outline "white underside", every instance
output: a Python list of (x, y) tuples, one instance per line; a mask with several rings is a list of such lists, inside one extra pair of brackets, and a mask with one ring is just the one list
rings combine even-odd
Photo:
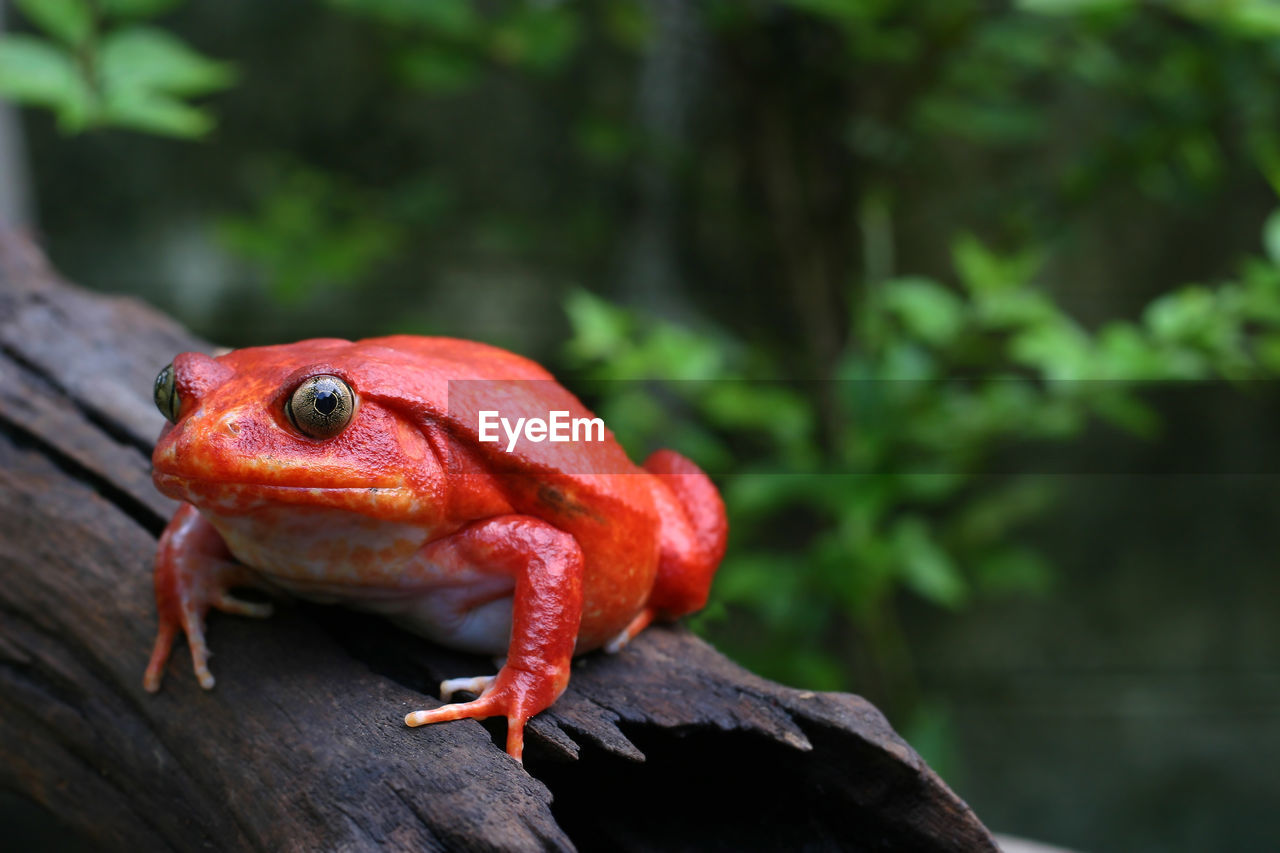
[(301, 512), (291, 507), (287, 519), (275, 513), (209, 517), (239, 561), (256, 570), (268, 585), (300, 598), (325, 604), (338, 604), (383, 615), (409, 630), (452, 648), (482, 654), (506, 654), (511, 634), (514, 580), (481, 565), (452, 570), (425, 562), (419, 554), (428, 534), (411, 526), (384, 522), (335, 510)]
[[(382, 615), (404, 628), (448, 647), (468, 652), (493, 655), (506, 653), (510, 642), (513, 603), (511, 579), (476, 573), (470, 577), (456, 577), (448, 586), (372, 587), (351, 587), (306, 583), (261, 572), (267, 583), (299, 598), (323, 604), (336, 604)], [(488, 599), (494, 595), (501, 596), (478, 604), (468, 604), (479, 596)]]

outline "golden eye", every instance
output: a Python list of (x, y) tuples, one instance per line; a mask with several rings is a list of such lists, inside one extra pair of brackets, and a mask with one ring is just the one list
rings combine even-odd
[(338, 434), (350, 423), (355, 407), (355, 395), (347, 383), (338, 377), (330, 375), (318, 375), (306, 379), (285, 402), (285, 413), (295, 428), (304, 435), (316, 439), (328, 439)]
[(172, 423), (176, 423), (181, 406), (181, 400), (175, 388), (175, 378), (173, 365), (169, 363), (157, 376), (154, 384), (153, 398), (157, 407), (164, 417)]

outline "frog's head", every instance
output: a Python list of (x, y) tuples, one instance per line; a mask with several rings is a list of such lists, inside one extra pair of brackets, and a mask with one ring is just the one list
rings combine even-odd
[(219, 515), (240, 515), (278, 507), (320, 507), (353, 511), (380, 520), (414, 522), (430, 516), (440, 484), (440, 464), (421, 425), (404, 409), (378, 392), (383, 383), (376, 369), (370, 372), (352, 344), (343, 340), (317, 339), (288, 345), (242, 349), (215, 358), (190, 352), (178, 355), (156, 378), (155, 402), (168, 421), (153, 452), (153, 479), (160, 492)]

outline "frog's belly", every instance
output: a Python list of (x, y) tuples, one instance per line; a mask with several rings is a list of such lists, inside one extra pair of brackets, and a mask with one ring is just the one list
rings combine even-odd
[(324, 604), (337, 604), (382, 615), (404, 628), (448, 647), (481, 654), (504, 655), (508, 650), (511, 635), (514, 581), (505, 577), (473, 573), (444, 585), (402, 585), (390, 588), (373, 586), (352, 587), (267, 576), (268, 583), (300, 598)]
[(407, 629), (453, 648), (484, 654), (505, 654), (510, 642), (514, 580), (480, 565), (458, 571), (429, 564), (419, 553), (431, 534), (422, 528), (328, 508), (265, 507), (246, 514), (222, 516), (205, 513), (239, 561), (256, 570), (269, 585), (304, 599), (326, 604), (339, 604), (384, 615)]
[(321, 507), (271, 506), (236, 515), (204, 514), (220, 534), (237, 560), (275, 581), (344, 587), (394, 587), (402, 574), (402, 568), (429, 538), (429, 531), (415, 525), (378, 519), (345, 510)]

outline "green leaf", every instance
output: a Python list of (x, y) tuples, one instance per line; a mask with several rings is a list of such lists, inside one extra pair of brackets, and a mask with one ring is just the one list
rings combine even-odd
[(1046, 15), (1066, 16), (1105, 12), (1114, 12), (1133, 8), (1136, 4), (1136, 0), (1017, 0), (1017, 7), (1024, 11)]
[(26, 17), (47, 33), (68, 45), (77, 46), (83, 44), (93, 31), (93, 16), (87, 0), (15, 0), (16, 4)]
[(902, 384), (891, 384), (892, 393), (914, 394), (926, 386), (923, 381), (934, 378), (937, 373), (937, 365), (935, 360), (927, 349), (915, 342), (908, 340), (896, 341), (884, 349), (879, 371), (881, 379)]
[(98, 55), (104, 118), (111, 123), (149, 132), (188, 138), (201, 137), (213, 127), (214, 119), (208, 112), (183, 102), (181, 96), (198, 95), (224, 88), (235, 76), (229, 64), (208, 59), (166, 31), (146, 26), (130, 26), (114, 31), (103, 38)]
[[(801, 572), (779, 572), (779, 566), (786, 564), (786, 557), (779, 554), (761, 552), (751, 555), (731, 555), (718, 571), (715, 595), (717, 599), (726, 603), (745, 607), (758, 614), (767, 625), (780, 626), (801, 624), (804, 620), (802, 614), (807, 602), (803, 587), (806, 579)], [(815, 619), (826, 614), (814, 614)]]
[(729, 478), (724, 485), (723, 495), (735, 518), (761, 514), (794, 504), (800, 504), (813, 493), (812, 478), (805, 475), (772, 472), (774, 473), (746, 473)]
[(1280, 9), (1270, 3), (1258, 2), (1245, 3), (1231, 18), (1231, 22), (1242, 35), (1263, 38), (1274, 38), (1280, 35)]
[(1168, 376), (1166, 354), (1158, 347), (1153, 345), (1140, 329), (1129, 323), (1114, 322), (1106, 325), (1097, 335), (1097, 345), (1095, 354), (1094, 375), (1096, 379), (1126, 382), (1135, 380), (1164, 378)]
[(781, 444), (797, 441), (808, 436), (812, 429), (812, 410), (805, 400), (788, 387), (780, 384), (752, 383), (736, 381), (714, 382), (696, 384), (705, 387), (705, 393), (699, 394), (703, 410), (714, 423), (724, 427), (756, 430), (772, 436)]
[(920, 518), (910, 517), (901, 520), (894, 528), (893, 541), (899, 561), (898, 571), (907, 585), (923, 597), (939, 605), (950, 608), (958, 607), (967, 596), (967, 585), (949, 555), (933, 538), (927, 525)]
[(193, 107), (175, 98), (160, 93), (129, 90), (109, 94), (103, 105), (103, 118), (111, 124), (146, 132), (185, 138), (198, 138), (211, 130), (215, 122), (208, 111)]
[(1268, 257), (1274, 262), (1280, 264), (1280, 208), (1269, 215), (1264, 224), (1262, 233), (1263, 245)]
[(142, 18), (156, 16), (180, 4), (184, 0), (97, 0), (99, 6), (106, 15), (119, 18)]
[(722, 374), (723, 353), (716, 338), (708, 335), (697, 335), (686, 329), (667, 323), (660, 323), (653, 329), (643, 345), (641, 353), (645, 358), (647, 370), (637, 370), (634, 375), (640, 378), (656, 378), (664, 380), (703, 380), (719, 378)]
[(1022, 288), (1004, 290), (991, 294), (984, 294), (977, 300), (976, 311), (979, 321), (990, 330), (995, 330), (1036, 326), (1057, 321), (1060, 316), (1059, 308), (1044, 294), (1031, 289)]
[(627, 312), (584, 290), (571, 291), (565, 302), (564, 308), (573, 331), (571, 350), (573, 356), (581, 360), (607, 359), (612, 357), (626, 344), (631, 332), (631, 321)]
[(228, 63), (212, 60), (196, 52), (179, 39), (162, 29), (138, 25), (117, 29), (102, 40), (99, 57), (102, 84), (108, 96), (115, 95), (127, 100), (152, 100), (151, 95), (160, 93), (179, 96), (199, 95), (223, 89), (233, 81), (235, 74), (232, 66)]
[(1267, 329), (1272, 330), (1280, 326), (1280, 267), (1257, 259), (1247, 264), (1243, 286), (1241, 305), (1241, 316), (1243, 320), (1257, 322)]
[(80, 73), (74, 58), (63, 49), (40, 38), (26, 35), (7, 35), (0, 38), (0, 95), (17, 101), (51, 108), (57, 113), (63, 130), (73, 131), (83, 129), (90, 121), (94, 106), (93, 94)]
[(1013, 288), (1028, 283), (1040, 267), (1042, 260), (1040, 253), (1030, 250), (1007, 256), (1001, 256), (991, 251), (971, 234), (962, 234), (953, 242), (952, 251), (953, 261), (964, 285), (974, 293), (989, 293)]
[(1009, 354), (1016, 362), (1038, 368), (1047, 379), (1072, 381), (1092, 379), (1091, 362), (1091, 342), (1089, 336), (1071, 319), (1063, 317), (1057, 322), (1047, 323), (1027, 329), (1014, 337), (1009, 344)]
[(1214, 320), (1215, 310), (1215, 295), (1206, 288), (1193, 286), (1163, 295), (1151, 303), (1144, 313), (1144, 322), (1158, 340), (1173, 342), (1183, 342), (1195, 340), (1208, 331)]
[(385, 208), (380, 199), (366, 199), (335, 175), (299, 167), (285, 173), (263, 198), (259, 210), (251, 217), (226, 218), (217, 225), (222, 243), (260, 268), (273, 296), (283, 304), (298, 303), (317, 287), (353, 286), (396, 250), (401, 233), (397, 224), (380, 215)]
[(1280, 9), (1273, 0), (1235, 0), (1229, 3), (1207, 3), (1194, 0), (1182, 0), (1177, 6), (1179, 11), (1188, 16), (1246, 37), (1270, 39), (1280, 35)]
[(1280, 335), (1273, 334), (1264, 336), (1257, 342), (1256, 347), (1257, 356), (1261, 364), (1267, 369), (1275, 373), (1280, 373)]
[(964, 304), (960, 298), (936, 282), (923, 278), (903, 278), (884, 283), (881, 295), (886, 308), (898, 316), (910, 334), (934, 346), (944, 346), (952, 342), (963, 326), (964, 318)]

